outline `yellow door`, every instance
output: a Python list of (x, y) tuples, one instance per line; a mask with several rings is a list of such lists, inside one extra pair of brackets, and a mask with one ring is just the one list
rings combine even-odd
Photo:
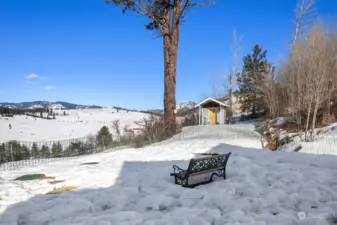
[(216, 123), (216, 109), (214, 108), (210, 108), (209, 112), (210, 114), (209, 113), (210, 120), (210, 124), (215, 125)]

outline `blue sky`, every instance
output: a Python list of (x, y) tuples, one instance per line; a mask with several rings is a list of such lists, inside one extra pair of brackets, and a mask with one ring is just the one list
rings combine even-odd
[[(122, 14), (120, 9), (112, 4), (106, 4), (101, 0), (1, 0), (0, 15), (0, 90), (0, 101), (18, 102), (36, 100), (54, 101), (59, 100), (83, 104), (96, 104), (106, 106), (119, 106), (138, 109), (163, 108), (163, 63), (162, 42), (161, 38), (155, 39), (153, 33), (144, 29), (147, 19), (129, 12)], [(187, 22), (182, 24), (177, 69), (177, 103), (188, 101), (199, 101), (212, 94), (212, 85), (219, 82), (219, 76), (226, 75), (231, 61), (231, 45), (233, 28), (242, 37), (239, 54), (239, 60), (252, 49), (254, 44), (258, 44), (264, 49), (268, 50), (268, 57), (271, 62), (278, 63), (287, 53), (287, 43), (291, 38), (296, 0), (223, 0), (213, 7), (193, 8), (186, 18)], [(316, 7), (319, 16), (325, 21), (336, 19), (337, 0), (317, 0)]]

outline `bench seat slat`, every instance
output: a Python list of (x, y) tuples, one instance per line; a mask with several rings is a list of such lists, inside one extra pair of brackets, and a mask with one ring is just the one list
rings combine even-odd
[(224, 169), (224, 167), (218, 167), (216, 168), (207, 170), (191, 173), (190, 172), (189, 176), (194, 176), (202, 174), (209, 173), (214, 171), (218, 171)]

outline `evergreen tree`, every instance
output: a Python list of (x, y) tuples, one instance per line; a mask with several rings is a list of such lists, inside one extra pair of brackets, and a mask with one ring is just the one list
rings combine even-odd
[(43, 112), (41, 110), (40, 115), (40, 117), (43, 118)]
[(23, 159), (29, 159), (31, 156), (29, 149), (27, 146), (23, 144), (22, 146), (21, 144), (21, 155)]
[(53, 119), (56, 119), (55, 114), (54, 112), (53, 115)]
[(112, 142), (112, 136), (107, 126), (103, 126), (98, 133), (96, 137), (97, 139), (98, 145), (101, 146), (107, 146), (111, 144)]
[(6, 162), (7, 162), (9, 157), (8, 156), (8, 152), (6, 148), (4, 143), (0, 144), (0, 164)]
[(248, 55), (243, 58), (243, 64), (244, 62), (242, 73), (237, 74), (237, 80), (239, 88), (239, 100), (241, 104), (241, 110), (245, 112), (251, 112), (253, 116), (255, 115), (258, 110), (262, 109), (262, 96), (260, 92), (257, 87), (260, 83), (264, 77), (265, 71), (268, 64), (266, 57), (267, 51), (262, 51), (259, 45), (255, 45), (253, 49), (253, 53)]
[(56, 142), (58, 143), (53, 143), (51, 151), (52, 152), (52, 156), (55, 157), (60, 156), (60, 155), (62, 152), (62, 146), (60, 142)]
[(23, 158), (23, 156), (21, 150), (21, 146), (19, 142), (15, 141), (9, 141), (7, 144), (8, 148), (7, 152), (8, 150), (10, 154), (11, 161), (15, 161), (22, 160)]
[(32, 146), (32, 150), (31, 148), (32, 154), (31, 152), (32, 156), (32, 157), (37, 158), (41, 157), (40, 156), (40, 154), (37, 144), (34, 142)]
[(44, 158), (49, 158), (50, 156), (50, 150), (48, 146), (47, 145), (43, 145), (41, 148), (41, 156)]

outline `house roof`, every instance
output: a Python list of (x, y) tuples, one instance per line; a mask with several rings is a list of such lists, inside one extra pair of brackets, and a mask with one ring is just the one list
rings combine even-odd
[(195, 107), (198, 107), (203, 105), (208, 102), (212, 101), (218, 103), (220, 105), (227, 107), (228, 107), (230, 106), (218, 100), (212, 98), (208, 98), (204, 100), (196, 105)]

